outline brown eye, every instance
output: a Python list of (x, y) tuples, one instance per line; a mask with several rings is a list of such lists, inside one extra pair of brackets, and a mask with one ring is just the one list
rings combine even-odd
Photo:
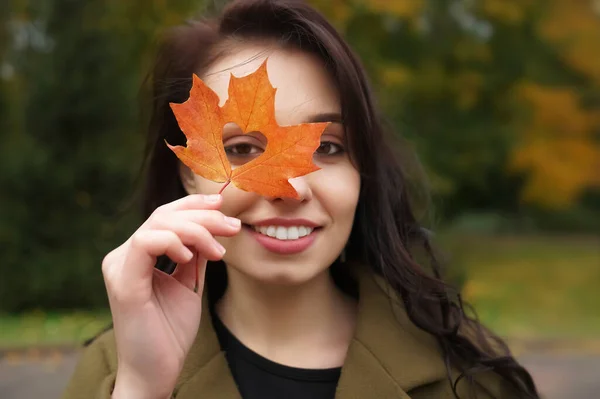
[(343, 149), (340, 145), (330, 142), (322, 142), (320, 146), (316, 149), (316, 154), (329, 156), (336, 155), (343, 153)]
[(242, 165), (256, 158), (261, 155), (265, 151), (262, 147), (252, 144), (248, 142), (240, 142), (225, 146), (225, 152), (229, 161), (233, 166), (237, 166)]
[(230, 146), (225, 149), (226, 153), (233, 155), (249, 155), (254, 154), (260, 151), (261, 150), (251, 144), (245, 143), (241, 143), (234, 145)]

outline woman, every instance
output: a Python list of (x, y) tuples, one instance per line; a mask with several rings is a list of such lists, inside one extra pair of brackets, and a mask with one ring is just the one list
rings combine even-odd
[[(85, 351), (64, 398), (319, 398), (503, 398), (538, 397), (531, 376), (511, 357), (502, 342), (464, 314), (460, 300), (442, 280), (425, 230), (418, 225), (408, 201), (409, 193), (402, 168), (391, 152), (362, 67), (341, 37), (319, 13), (297, 0), (243, 0), (230, 4), (216, 20), (196, 22), (173, 30), (162, 46), (153, 75), (153, 114), (149, 132), (149, 160), (145, 198), (146, 221), (125, 243), (105, 256), (102, 267), (115, 327), (94, 340)], [(275, 115), (280, 126), (319, 121), (329, 121), (313, 160), (321, 170), (289, 181), (298, 193), (298, 199), (266, 197), (229, 186), (218, 196), (221, 185), (196, 175), (178, 160), (165, 143), (185, 145), (185, 139), (168, 104), (186, 101), (194, 72), (225, 102), (230, 74), (240, 77), (254, 72), (266, 59), (269, 79), (276, 88)], [(222, 140), (233, 168), (261, 155), (267, 144), (259, 131), (244, 135), (236, 125), (226, 125)], [(428, 258), (427, 265), (417, 264), (412, 253), (424, 248)], [(201, 284), (195, 289), (198, 270)]]

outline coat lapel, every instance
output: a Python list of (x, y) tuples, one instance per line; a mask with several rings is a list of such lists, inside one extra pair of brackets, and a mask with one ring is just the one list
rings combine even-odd
[(197, 336), (187, 357), (175, 390), (175, 396), (179, 399), (196, 399), (200, 397), (226, 399), (241, 399), (238, 389), (231, 373), (224, 353), (221, 349), (210, 315), (208, 300), (205, 289), (203, 299), (202, 316)]
[(235, 399), (242, 399), (232, 376), (226, 359), (224, 355), (220, 354), (213, 358), (187, 381), (180, 388), (176, 393), (176, 399), (196, 399), (200, 397), (204, 398)]
[(353, 340), (349, 348), (345, 363), (342, 369), (342, 373), (336, 390), (335, 399), (363, 399), (367, 398), (396, 399), (406, 399), (410, 397), (405, 393), (394, 379), (383, 367), (368, 349), (357, 340)]
[(355, 335), (350, 345), (336, 393), (336, 399), (381, 398), (409, 398), (410, 391), (419, 386), (428, 384), (445, 378), (446, 370), (437, 343), (434, 338), (420, 330), (410, 321), (401, 302), (382, 278), (376, 276), (363, 265), (352, 265), (352, 271), (359, 285), (359, 304)]
[[(411, 389), (444, 379), (446, 371), (438, 345), (434, 338), (420, 330), (410, 321), (401, 302), (381, 278), (377, 277), (363, 265), (349, 265), (359, 285), (359, 297), (357, 325), (354, 337), (350, 344), (336, 392), (335, 399), (361, 399), (365, 398), (392, 399), (407, 399)], [(208, 301), (205, 294), (203, 301), (203, 315), (195, 342), (187, 358), (176, 388), (176, 398), (181, 399), (196, 399), (201, 392), (203, 397), (226, 399), (241, 399), (224, 354), (221, 350), (209, 313)]]

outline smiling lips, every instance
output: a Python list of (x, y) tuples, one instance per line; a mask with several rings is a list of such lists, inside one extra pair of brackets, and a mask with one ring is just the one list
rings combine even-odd
[(272, 252), (285, 255), (299, 253), (309, 248), (316, 238), (317, 231), (314, 230), (319, 227), (316, 223), (303, 219), (291, 219), (275, 218), (259, 222), (250, 226), (251, 232), (255, 239), (266, 249)]
[(302, 237), (306, 236), (312, 233), (313, 229), (312, 227), (302, 226), (294, 226), (288, 227), (271, 225), (269, 226), (253, 226), (254, 230), (264, 235), (281, 240), (295, 240)]

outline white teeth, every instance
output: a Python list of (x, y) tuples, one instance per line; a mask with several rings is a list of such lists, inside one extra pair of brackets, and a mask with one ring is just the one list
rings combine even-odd
[(287, 227), (270, 225), (272, 226), (253, 226), (254, 230), (260, 233), (280, 240), (294, 240), (311, 234), (314, 229), (312, 227), (302, 226), (293, 226)]
[(298, 228), (294, 226), (295, 227), (289, 227), (287, 233), (287, 239), (290, 240), (294, 240), (299, 238), (299, 232)]
[(276, 230), (276, 238), (280, 240), (287, 240), (288, 238), (287, 230), (285, 227), (279, 226)]

